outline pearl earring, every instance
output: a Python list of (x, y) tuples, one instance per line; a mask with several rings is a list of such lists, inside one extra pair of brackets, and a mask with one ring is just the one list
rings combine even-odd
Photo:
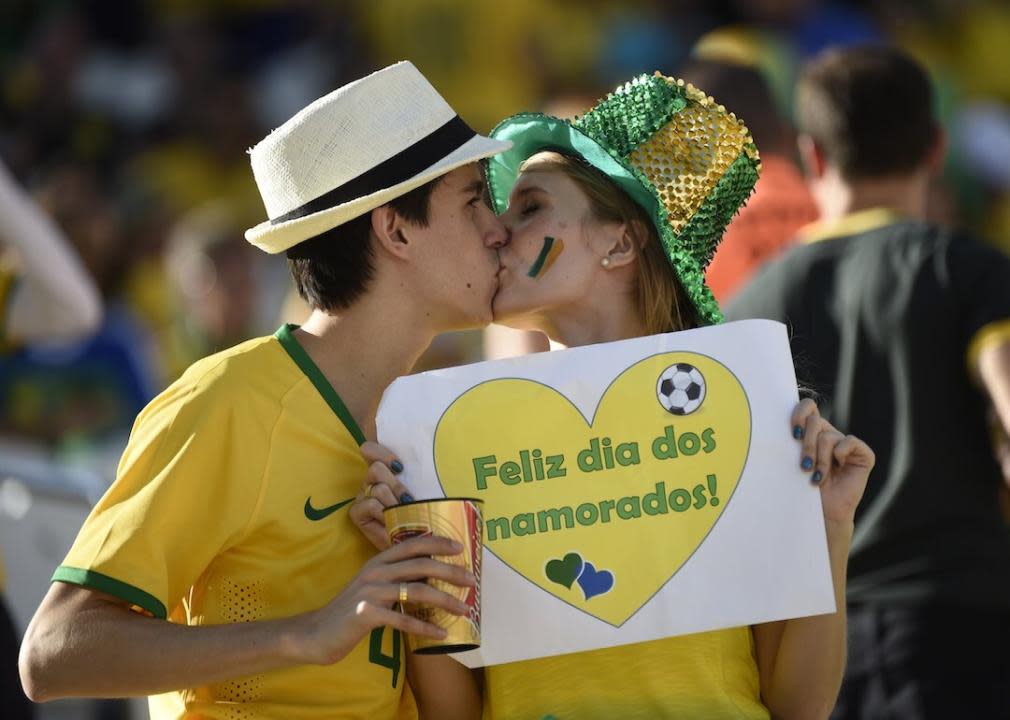
[(608, 257), (603, 257), (601, 261), (601, 265), (605, 268), (609, 267), (610, 263), (610, 258)]

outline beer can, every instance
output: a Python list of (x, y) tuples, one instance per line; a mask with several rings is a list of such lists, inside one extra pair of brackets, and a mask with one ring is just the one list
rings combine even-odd
[(477, 581), (474, 587), (461, 587), (435, 579), (429, 579), (428, 584), (459, 599), (467, 605), (469, 611), (463, 615), (455, 615), (441, 608), (420, 606), (409, 602), (401, 610), (419, 619), (445, 629), (448, 635), (442, 640), (408, 635), (407, 642), (410, 651), (421, 654), (444, 654), (474, 649), (480, 646), (480, 589), (483, 537), (482, 500), (468, 498), (445, 498), (415, 501), (384, 508), (385, 522), (391, 543), (396, 544), (416, 536), (433, 535), (457, 541), (463, 546), (463, 553), (453, 556), (433, 556), (436, 560), (449, 564), (459, 565), (472, 572)]

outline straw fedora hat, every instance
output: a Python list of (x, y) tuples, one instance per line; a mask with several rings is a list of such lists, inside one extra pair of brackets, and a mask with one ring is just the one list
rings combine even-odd
[(245, 236), (249, 242), (269, 253), (281, 253), (300, 243), (382, 205), (454, 169), (508, 149), (512, 143), (483, 137), (467, 126), (412, 63), (402, 61), (342, 87), (311, 103), (253, 147), (250, 152), (253, 173), (269, 219), (246, 231)]

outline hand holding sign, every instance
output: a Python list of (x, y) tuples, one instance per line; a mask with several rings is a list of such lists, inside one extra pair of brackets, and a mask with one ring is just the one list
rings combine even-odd
[(875, 455), (866, 443), (853, 436), (844, 436), (829, 423), (821, 417), (816, 405), (811, 399), (805, 399), (797, 406), (792, 420), (795, 437), (803, 440), (803, 458), (800, 463), (803, 469), (812, 471), (811, 480), (820, 486), (824, 518), (828, 523), (840, 523), (848, 525), (853, 522), (855, 511), (865, 489), (869, 474), (875, 463)]

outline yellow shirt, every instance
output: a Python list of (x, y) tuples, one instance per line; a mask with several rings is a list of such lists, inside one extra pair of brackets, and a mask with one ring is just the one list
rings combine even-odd
[[(291, 334), (292, 326), (283, 326), (274, 336), (252, 340), (198, 362), (139, 414), (114, 483), (90, 515), (54, 580), (82, 585), (117, 596), (156, 617), (193, 626), (275, 619), (315, 610), (337, 596), (375, 551), (348, 518), (347, 505), (355, 496), (367, 469), (357, 447), (364, 438), (338, 396)], [(348, 656), (330, 667), (300, 666), (150, 698), (152, 720), (183, 718), (393, 718), (414, 716), (413, 702), (405, 687), (404, 646), (397, 632), (380, 628), (364, 639)]]
[(10, 269), (5, 267), (0, 257), (0, 354), (7, 353), (14, 349), (14, 344), (9, 336), (8, 327), (11, 295), (17, 283), (17, 275)]
[(489, 667), (485, 669), (484, 720), (637, 720), (655, 720), (665, 718), (717, 720), (769, 719), (769, 712), (762, 703), (752, 633), (747, 626), (649, 642)]

